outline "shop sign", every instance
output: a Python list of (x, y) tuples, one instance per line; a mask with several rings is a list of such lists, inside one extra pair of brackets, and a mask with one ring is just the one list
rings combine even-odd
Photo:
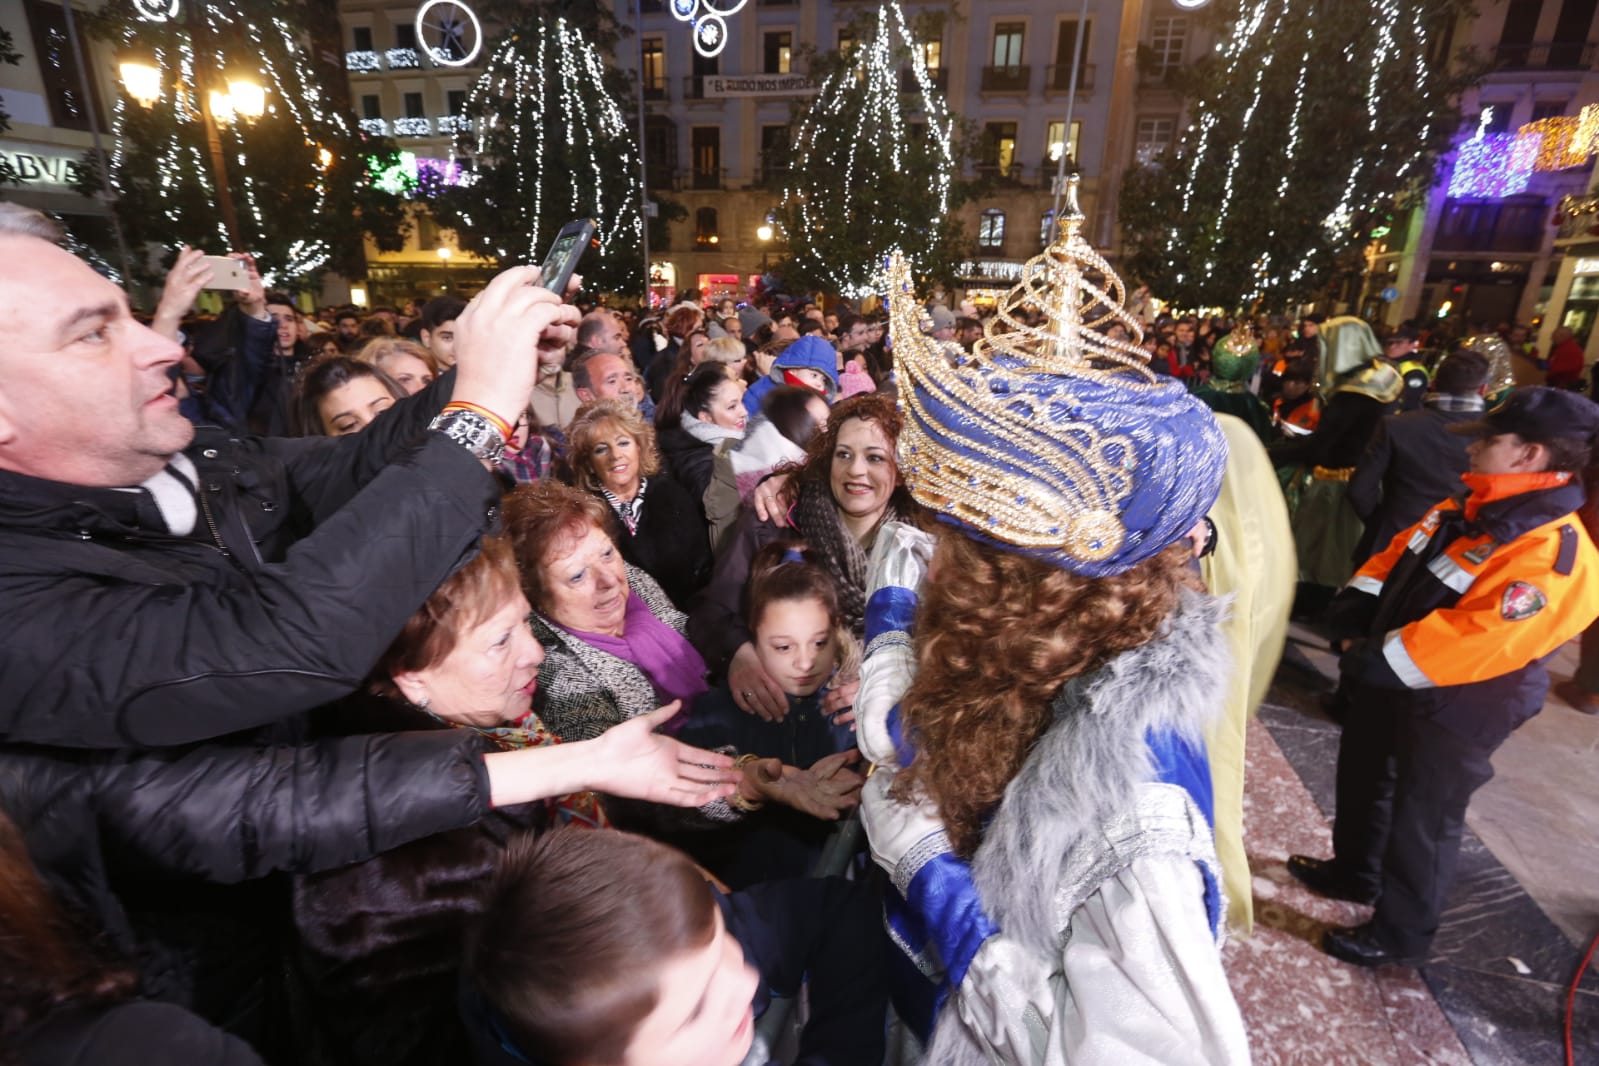
[(1578, 275), (1588, 275), (1599, 274), (1599, 257), (1580, 257), (1575, 260), (1574, 273)]
[(24, 185), (50, 185), (69, 187), (79, 178), (79, 157), (49, 150), (39, 146), (0, 142), (0, 153)]

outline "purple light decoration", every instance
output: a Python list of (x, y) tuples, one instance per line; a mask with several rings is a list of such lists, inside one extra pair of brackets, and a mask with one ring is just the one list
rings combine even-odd
[(440, 185), (457, 186), (470, 184), (465, 170), (460, 163), (455, 161), (424, 157), (418, 157), (415, 161), (418, 180), (424, 183), (434, 182)]
[(1460, 146), (1448, 188), (1448, 196), (1455, 197), (1501, 198), (1523, 192), (1528, 186), (1537, 158), (1543, 134), (1481, 134)]

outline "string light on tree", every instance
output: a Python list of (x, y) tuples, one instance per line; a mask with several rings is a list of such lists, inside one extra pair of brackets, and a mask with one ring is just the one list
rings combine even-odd
[(638, 144), (612, 90), (613, 72), (609, 71), (599, 47), (570, 19), (551, 10), (532, 9), (492, 47), (482, 73), (469, 90), (464, 112), (469, 121), (455, 130), (454, 155), (476, 161), (475, 175), (451, 185), (420, 172), (424, 194), (432, 196), (434, 215), (441, 224), (456, 229), (460, 249), (493, 258), (536, 263), (557, 229), (572, 218), (593, 217), (599, 225), (600, 253), (585, 260), (584, 277), (598, 286), (623, 285), (641, 254), (643, 230)]
[[(798, 125), (793, 141), (795, 161), (777, 213), (798, 271), (845, 295), (860, 296), (875, 291), (884, 258), (897, 249), (924, 270), (935, 248), (949, 243), (955, 173), (955, 122), (926, 65), (924, 53), (897, 2), (878, 6), (869, 37), (856, 46), (848, 62), (828, 75)], [(924, 174), (932, 170), (932, 186), (914, 189), (897, 187), (908, 173)]]
[(1171, 150), (1130, 174), (1123, 181), (1121, 219), (1135, 258), (1130, 268), (1183, 306), (1282, 306), (1310, 295), (1370, 227), (1374, 215), (1391, 213), (1397, 198), (1425, 186), (1415, 180), (1433, 167), (1458, 116), (1458, 92), (1472, 77), (1450, 66), (1435, 37), (1452, 18), (1466, 11), (1466, 0), (1341, 0), (1337, 5), (1291, 0), (1232, 0), (1215, 53), (1192, 69), (1192, 120)]
[[(274, 282), (300, 281), (328, 267), (336, 257), (352, 273), (363, 266), (361, 235), (368, 231), (392, 242), (388, 227), (400, 225), (399, 206), (376, 195), (365, 182), (365, 159), (371, 152), (347, 115), (332, 105), (313, 61), (306, 27), (286, 18), (284, 4), (261, 0), (140, 0), (125, 9), (108, 8), (103, 31), (120, 43), (124, 89), (112, 107), (113, 146), (105, 181), (115, 190), (118, 215), (135, 243), (145, 239), (169, 246), (178, 240), (220, 251), (236, 246), (222, 220), (214, 166), (208, 165), (208, 116), (212, 118), (221, 158), (227, 161), (227, 188), (237, 208), (240, 243), (255, 256), (265, 279)], [(305, 237), (306, 219), (317, 219), (318, 238)]]

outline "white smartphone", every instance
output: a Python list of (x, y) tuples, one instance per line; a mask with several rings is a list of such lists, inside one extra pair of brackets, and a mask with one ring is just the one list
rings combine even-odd
[(223, 256), (213, 256), (209, 255), (202, 258), (211, 268), (211, 278), (204, 288), (210, 290), (246, 291), (251, 285), (249, 274), (244, 264), (238, 260)]

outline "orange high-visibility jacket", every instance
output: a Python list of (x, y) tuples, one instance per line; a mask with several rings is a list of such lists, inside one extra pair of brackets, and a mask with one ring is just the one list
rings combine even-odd
[(1334, 637), (1365, 637), (1340, 664), (1358, 680), (1384, 687), (1418, 690), (1478, 684), (1516, 673), (1548, 656), (1599, 618), (1599, 554), (1574, 511), (1583, 503), (1582, 485), (1572, 473), (1464, 475), (1471, 493), (1462, 504), (1452, 499), (1439, 504), (1359, 570), (1333, 607)]

